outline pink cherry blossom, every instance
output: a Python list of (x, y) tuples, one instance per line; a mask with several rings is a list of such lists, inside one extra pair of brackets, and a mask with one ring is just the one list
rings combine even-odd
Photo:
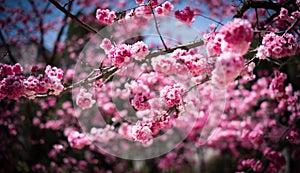
[(136, 60), (142, 60), (146, 57), (149, 52), (148, 47), (144, 42), (140, 41), (136, 42), (136, 43), (132, 45), (131, 50), (132, 55), (133, 55)]
[(222, 53), (217, 59), (215, 68), (212, 72), (212, 83), (221, 88), (223, 88), (227, 86), (239, 75), (241, 71), (244, 66), (244, 60), (242, 56), (242, 55), (229, 52), (225, 53)]
[(221, 48), (223, 52), (227, 52), (228, 51), (243, 54), (245, 54), (249, 48), (253, 35), (253, 31), (251, 25), (247, 20), (237, 18), (232, 21), (221, 27), (220, 31), (219, 31), (223, 38), (223, 40), (221, 44)]
[(110, 9), (97, 9), (96, 14), (96, 16), (97, 20), (105, 24), (111, 24), (113, 23), (115, 18), (116, 18), (115, 12), (113, 11), (108, 10)]
[(108, 54), (108, 57), (112, 64), (113, 65), (117, 67), (121, 67), (130, 64), (132, 61), (133, 56), (131, 52), (131, 46), (125, 44), (121, 44), (111, 49)]
[(164, 102), (168, 107), (171, 107), (176, 105), (180, 105), (182, 102), (182, 98), (181, 98), (184, 91), (183, 87), (181, 85), (177, 84), (176, 84), (172, 86), (166, 86), (161, 90), (160, 95)]
[(192, 11), (188, 5), (187, 7), (185, 7), (182, 11), (176, 10), (174, 14), (176, 16), (174, 17), (181, 21), (186, 23), (189, 24), (193, 22), (194, 22), (194, 14), (193, 9)]
[(81, 88), (78, 94), (76, 99), (76, 103), (80, 108), (85, 109), (91, 108), (96, 101), (91, 97), (93, 97), (92, 94), (85, 89), (83, 88)]

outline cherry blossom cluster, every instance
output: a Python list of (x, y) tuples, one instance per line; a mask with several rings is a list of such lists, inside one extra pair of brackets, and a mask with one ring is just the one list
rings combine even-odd
[(200, 76), (202, 77), (207, 75), (210, 76), (213, 69), (213, 64), (215, 63), (215, 59), (207, 57), (198, 53), (193, 53), (193, 52), (180, 49), (176, 49), (172, 54), (172, 57), (177, 60), (181, 61), (188, 70), (190, 74), (195, 77)]
[[(239, 157), (243, 154), (242, 150), (238, 150), (237, 147), (241, 147), (247, 150), (255, 149), (254, 156), (259, 152), (263, 156), (264, 160), (260, 157), (250, 157), (247, 155), (243, 155), (244, 158), (241, 159), (238, 166), (238, 170), (248, 170), (249, 168), (256, 172), (259, 172), (265, 170), (264, 172), (278, 172), (284, 169), (286, 162), (286, 160), (281, 151), (274, 146), (279, 145), (283, 141), (289, 142), (290, 144), (297, 145), (292, 136), (297, 136), (296, 127), (292, 125), (295, 121), (295, 120), (300, 118), (300, 113), (295, 113), (295, 109), (299, 110), (299, 91), (293, 92), (291, 84), (286, 84), (286, 74), (282, 73), (278, 71), (274, 71), (274, 77), (261, 77), (252, 85), (251, 90), (246, 89), (243, 85), (239, 85), (237, 81), (231, 83), (227, 89), (228, 99), (230, 102), (226, 103), (225, 110), (222, 116), (222, 120), (217, 128), (214, 129), (208, 141), (208, 145), (215, 147), (223, 147), (230, 150), (235, 157)], [(277, 121), (276, 118), (282, 118), (285, 112), (289, 112), (293, 115), (284, 120)], [(225, 142), (223, 141), (231, 141), (235, 143), (235, 146)], [(268, 162), (263, 161), (267, 158)], [(246, 115), (242, 117), (237, 115)], [(285, 128), (289, 126), (288, 130)]]
[(148, 98), (147, 95), (140, 93), (135, 95), (134, 95), (133, 99), (131, 101), (132, 106), (137, 110), (146, 110), (150, 108), (151, 107), (148, 101), (149, 100), (149, 96)]
[(178, 10), (174, 12), (175, 18), (177, 18), (179, 20), (188, 24), (190, 24), (194, 22), (194, 17), (195, 15), (193, 10), (190, 10), (192, 9), (188, 6), (186, 7), (182, 10), (180, 10), (182, 11)]
[(262, 171), (263, 167), (263, 165), (261, 161), (260, 160), (256, 160), (252, 158), (253, 159), (246, 159), (241, 161), (240, 169), (245, 168), (251, 168), (253, 171), (258, 172)]
[(137, 122), (136, 124), (132, 126), (132, 136), (135, 141), (138, 141), (146, 144), (146, 143), (150, 144), (151, 143), (152, 135), (151, 126), (149, 129), (149, 124), (141, 122)]
[(104, 24), (112, 24), (114, 21), (116, 17), (116, 15), (114, 11), (111, 11), (107, 9), (97, 9), (96, 14), (96, 16), (97, 20)]
[(165, 86), (161, 91), (160, 95), (164, 102), (168, 107), (172, 107), (178, 105), (180, 105), (182, 102), (182, 95), (184, 91), (183, 87), (181, 85), (177, 84), (176, 84), (172, 86)]
[(88, 90), (84, 88), (81, 88), (78, 94), (77, 93), (76, 103), (80, 108), (85, 109), (91, 108), (96, 101), (92, 98), (93, 96), (90, 92), (86, 91)]
[(161, 55), (156, 57), (151, 60), (151, 64), (154, 70), (159, 73), (167, 75), (176, 72), (177, 69), (179, 64), (175, 61), (177, 60), (171, 57), (167, 56), (166, 56)]
[(92, 140), (91, 142), (90, 136), (89, 138), (86, 134), (78, 132), (79, 131), (71, 130), (68, 135), (68, 141), (70, 145), (72, 148), (81, 149), (85, 146), (91, 144)]
[(295, 38), (292, 34), (286, 33), (281, 36), (282, 35), (276, 35), (276, 34), (272, 32), (273, 33), (266, 34), (263, 39), (262, 41), (262, 45), (258, 47), (258, 51), (256, 56), (260, 59), (264, 59), (267, 57), (281, 58), (294, 55), (296, 53), (297, 49), (297, 43)]
[(213, 33), (205, 34), (204, 36), (204, 40), (207, 47), (208, 53), (211, 56), (218, 55), (222, 53), (223, 52), (231, 52), (238, 53), (244, 55), (248, 51), (253, 35), (253, 28), (252, 30), (251, 25), (247, 20), (236, 18), (233, 21), (229, 22), (220, 28), (220, 31), (217, 33)]
[(250, 23), (246, 20), (237, 18), (232, 21), (221, 27), (219, 33), (210, 33), (205, 35), (204, 38), (205, 44), (207, 48), (207, 51), (210, 56), (218, 55), (215, 65), (215, 68), (212, 73), (212, 82), (217, 86), (223, 88), (225, 87), (232, 81), (237, 77), (243, 68), (244, 61), (242, 56), (247, 53), (253, 36), (253, 31)]
[(131, 63), (134, 57), (136, 60), (140, 60), (144, 59), (149, 52), (148, 47), (144, 42), (139, 41), (132, 45), (122, 44), (115, 46), (117, 47), (112, 46), (110, 41), (108, 39), (104, 39), (101, 44), (100, 47), (104, 49), (107, 53), (110, 61), (114, 66), (119, 67), (125, 66)]
[(223, 88), (227, 86), (239, 75), (242, 70), (244, 66), (244, 62), (245, 62), (242, 56), (243, 55), (232, 53), (233, 52), (228, 52), (226, 53), (222, 53), (218, 58), (215, 65), (215, 69), (212, 72), (212, 83), (221, 88)]
[(35, 98), (38, 94), (43, 94), (47, 93), (51, 95), (59, 95), (63, 91), (64, 87), (62, 83), (63, 73), (61, 69), (56, 67), (52, 67), (48, 65), (45, 70), (45, 75), (41, 75), (41, 74), (37, 76), (31, 75), (27, 77), (22, 74), (22, 67), (18, 64), (11, 66), (1, 64), (1, 74), (2, 78), (0, 84), (0, 90), (1, 98), (7, 97), (11, 99), (17, 99), (23, 96), (24, 97), (31, 99)]
[(277, 20), (278, 23), (285, 25), (285, 23), (286, 21), (290, 23), (292, 23), (296, 21), (299, 17), (300, 16), (300, 12), (299, 10), (291, 12), (289, 16), (289, 10), (285, 8), (281, 7), (280, 12), (278, 16), (274, 18), (275, 22)]
[(158, 15), (168, 15), (174, 8), (174, 6), (168, 1), (164, 2), (161, 6), (156, 7), (155, 10)]

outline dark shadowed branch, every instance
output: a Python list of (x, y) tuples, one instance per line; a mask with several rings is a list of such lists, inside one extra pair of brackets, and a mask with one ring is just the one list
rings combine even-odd
[(4, 36), (1, 30), (0, 31), (0, 38), (3, 44), (3, 45), (5, 48), (8, 55), (8, 56), (12, 62), (13, 63), (17, 63), (17, 61), (13, 55), (12, 54), (10, 47), (5, 40)]

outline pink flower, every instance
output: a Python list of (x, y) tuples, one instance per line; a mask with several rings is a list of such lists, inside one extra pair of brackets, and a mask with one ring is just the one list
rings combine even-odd
[(108, 53), (111, 48), (112, 50), (113, 46), (110, 40), (106, 38), (104, 38), (101, 43), (100, 45), (100, 49), (101, 48), (106, 52), (104, 53)]
[(183, 87), (181, 85), (177, 84), (176, 84), (172, 86), (165, 86), (161, 91), (160, 95), (164, 102), (168, 107), (172, 107), (176, 105), (180, 105), (182, 103), (181, 96), (181, 95), (184, 91)]
[(261, 59), (263, 59), (268, 56), (271, 56), (277, 58), (282, 58), (287, 56), (291, 56), (295, 54), (296, 54), (297, 48), (297, 44), (295, 39), (292, 34), (286, 33), (285, 34), (281, 36), (274, 33), (268, 33), (270, 34), (266, 34), (263, 39), (262, 44), (258, 49), (258, 52), (256, 56)]
[(15, 75), (16, 74), (20, 74), (24, 71), (23, 70), (22, 66), (18, 63), (16, 64), (12, 67), (12, 70)]
[(143, 143), (147, 142), (152, 139), (152, 132), (150, 128), (145, 124), (140, 123), (142, 122), (137, 122), (132, 128), (132, 136), (135, 141), (138, 141)]
[(183, 60), (185, 65), (188, 69), (190, 73), (194, 76), (198, 76), (202, 74), (207, 74), (207, 75), (211, 74), (212, 69), (213, 71), (213, 66), (208, 64), (210, 63), (209, 62), (213, 63), (211, 62), (213, 61), (209, 59), (202, 56), (198, 54), (194, 55), (192, 55), (182, 56), (182, 60)]
[(72, 148), (81, 149), (86, 145), (90, 145), (92, 141), (90, 140), (86, 134), (80, 133), (77, 131), (73, 131), (75, 130), (71, 131), (69, 135), (68, 136), (68, 141), (70, 144), (70, 145)]
[(98, 20), (103, 23), (106, 24), (111, 24), (113, 23), (115, 18), (116, 18), (115, 12), (113, 11), (111, 11), (107, 9), (97, 9), (96, 13), (96, 17), (97, 19)]
[(146, 96), (142, 94), (136, 94), (131, 101), (131, 105), (137, 110), (145, 110), (150, 108), (150, 104), (149, 104), (147, 96)]
[(179, 11), (180, 10), (175, 11), (174, 15), (176, 16), (174, 17), (181, 21), (186, 23), (189, 24), (193, 22), (194, 22), (194, 13), (190, 8), (189, 6), (188, 6), (183, 9), (185, 10)]
[(217, 59), (215, 68), (212, 72), (212, 83), (216, 85), (218, 87), (223, 88), (227, 86), (239, 75), (241, 71), (244, 66), (244, 61), (242, 55), (229, 52), (225, 53), (222, 53)]
[(78, 95), (76, 99), (76, 103), (80, 108), (85, 109), (91, 108), (96, 101), (92, 99), (92, 94), (87, 91), (86, 89), (82, 88), (81, 88)]
[(264, 138), (263, 133), (263, 131), (261, 130), (252, 130), (254, 131), (250, 132), (248, 137), (251, 142), (256, 145), (261, 145), (263, 142), (263, 136)]
[(174, 6), (168, 1), (167, 1), (163, 3), (162, 6), (157, 7), (155, 10), (156, 10), (157, 14), (162, 15), (168, 15), (174, 8)]
[(118, 130), (118, 133), (127, 139), (132, 140), (133, 140), (132, 126), (127, 123), (122, 123)]
[(223, 39), (221, 34), (219, 33), (207, 33), (209, 34), (204, 34), (204, 36), (203, 37), (207, 52), (209, 56), (211, 56), (220, 55), (222, 52), (221, 48), (221, 44)]
[(144, 2), (144, 0), (135, 0), (137, 4), (143, 4)]
[(231, 51), (229, 52), (239, 53), (243, 55), (248, 51), (253, 35), (253, 31), (251, 25), (248, 21), (243, 19), (235, 18), (233, 21), (229, 22), (220, 29), (220, 34), (222, 35), (223, 39), (221, 46), (222, 51), (224, 52)]
[(151, 60), (151, 64), (154, 70), (157, 72), (164, 74), (171, 74), (175, 72), (176, 68), (176, 59), (174, 59), (174, 58), (161, 55), (157, 57), (156, 57)]
[(129, 64), (133, 61), (132, 60), (131, 46), (124, 44), (120, 45), (119, 45), (116, 47), (111, 49), (108, 54), (108, 58), (109, 58), (112, 64), (113, 65), (117, 67), (121, 67)]
[(136, 60), (142, 60), (147, 56), (149, 52), (148, 47), (144, 42), (140, 41), (136, 42), (136, 43), (132, 45), (131, 50), (132, 55), (133, 55)]

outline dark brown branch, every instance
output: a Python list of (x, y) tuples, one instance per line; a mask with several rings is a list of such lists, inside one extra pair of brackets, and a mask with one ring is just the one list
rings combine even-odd
[(1, 30), (0, 31), (0, 38), (3, 43), (3, 45), (5, 48), (9, 57), (12, 62), (13, 63), (17, 63), (17, 61), (13, 55), (12, 54), (10, 47), (5, 40), (4, 36)]
[(204, 45), (204, 41), (202, 40), (198, 40), (185, 44), (179, 45), (167, 48), (168, 49), (163, 48), (165, 49), (160, 49), (152, 51), (145, 57), (148, 59), (161, 55), (163, 55), (174, 52), (177, 49), (182, 49), (187, 50), (198, 47)]
[(297, 26), (297, 22), (298, 24), (300, 20), (300, 16), (299, 18), (295, 20), (292, 24), (293, 25), (289, 25), (291, 26), (284, 32), (287, 33), (294, 29), (296, 31), (298, 30), (293, 27)]
[[(262, 1), (246, 0), (248, 1), (244, 2), (242, 6), (238, 9), (236, 13), (233, 17), (234, 18), (241, 18), (245, 12), (251, 8), (257, 8), (270, 9), (276, 11), (271, 17), (271, 19), (272, 19), (279, 14), (281, 7), (283, 7), (288, 8), (290, 4), (295, 4), (296, 0), (287, 0), (283, 3), (279, 4), (280, 3), (275, 3), (271, 1)], [(267, 19), (266, 22), (267, 23), (271, 20), (269, 19)]]
[[(46, 50), (44, 46), (44, 37), (45, 31), (44, 33), (43, 22), (44, 24), (43, 18), (39, 12), (38, 9), (34, 3), (34, 1), (31, 1), (29, 0), (29, 2), (31, 5), (33, 9), (33, 11), (35, 14), (39, 19), (38, 25), (40, 32), (40, 38), (39, 49), (41, 50), (42, 56), (44, 60), (47, 64), (49, 63), (48, 60), (47, 53), (46, 55)], [(48, 8), (50, 4), (49, 2), (45, 7), (43, 11), (42, 10), (42, 14), (45, 13), (45, 12)]]
[[(53, 52), (50, 62), (54, 64), (56, 63), (54, 62), (55, 60), (58, 48), (58, 45), (63, 34), (64, 30), (67, 25), (67, 21), (68, 17), (66, 14), (63, 20), (63, 24), (59, 31), (54, 45)], [(73, 2), (73, 0), (69, 0), (71, 1), (67, 1), (69, 2), (64, 5), (64, 6), (68, 5), (68, 9), (66, 10), (71, 11)]]
[(280, 11), (281, 5), (280, 5), (277, 3), (270, 2), (264, 1), (255, 1), (249, 0), (244, 3), (243, 4), (237, 11), (235, 15), (234, 14), (233, 18), (241, 18), (246, 11), (251, 8), (258, 8), (271, 9), (276, 11)]
[(48, 1), (52, 3), (52, 4), (66, 15), (75, 21), (75, 22), (88, 31), (93, 33), (96, 34), (97, 34), (103, 38), (104, 38), (104, 37), (100, 35), (97, 31), (90, 26), (82, 22), (82, 21), (72, 14), (62, 6), (55, 0), (50, 0)]

